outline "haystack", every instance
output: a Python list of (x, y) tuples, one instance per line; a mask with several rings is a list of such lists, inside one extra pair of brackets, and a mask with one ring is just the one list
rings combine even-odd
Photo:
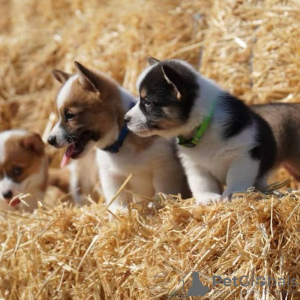
[[(161, 195), (154, 205), (133, 205), (128, 215), (115, 216), (109, 224), (105, 208), (97, 204), (77, 208), (64, 203), (52, 209), (43, 206), (33, 215), (0, 212), (0, 296), (4, 299), (163, 299), (184, 297), (182, 277), (187, 287), (191, 284), (191, 271), (198, 271), (202, 283), (211, 289), (203, 299), (300, 299), (297, 288), (276, 288), (254, 283), (254, 288), (212, 286), (212, 276), (234, 277), (247, 276), (281, 278), (295, 278), (300, 285), (299, 215), (300, 197), (297, 184), (292, 182), (290, 191), (262, 194), (255, 191), (236, 197), (233, 201), (196, 208), (193, 199), (183, 200), (175, 196)], [(50, 76), (51, 69), (60, 68), (68, 72), (74, 71), (73, 61), (77, 60), (90, 67), (104, 71), (134, 93), (136, 77), (146, 65), (146, 57), (150, 55), (160, 59), (177, 57), (187, 60), (205, 75), (215, 80), (222, 86), (248, 103), (285, 102), (300, 102), (299, 72), (300, 50), (300, 4), (298, 0), (259, 0), (255, 1), (237, 0), (195, 1), (148, 0), (118, 1), (82, 0), (70, 1), (0, 0), (0, 91), (1, 125), (31, 129), (43, 134), (55, 109), (54, 100), (58, 86)], [(47, 151), (52, 158), (52, 166), (57, 166), (61, 155), (49, 147)], [(283, 182), (289, 176), (281, 170), (274, 180)], [(15, 115), (10, 113), (12, 102), (20, 107)]]

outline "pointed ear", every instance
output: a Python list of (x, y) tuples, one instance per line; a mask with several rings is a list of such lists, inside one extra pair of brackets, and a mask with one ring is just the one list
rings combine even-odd
[(163, 75), (168, 84), (172, 86), (174, 90), (174, 93), (177, 99), (180, 100), (181, 100), (182, 96), (180, 89), (181, 84), (180, 83), (180, 75), (174, 70), (170, 67), (166, 65), (162, 65), (161, 67)]
[(44, 151), (45, 145), (42, 140), (39, 134), (31, 132), (30, 132), (20, 140), (20, 145), (26, 149), (27, 149), (35, 153), (39, 156), (43, 156), (44, 155)]
[(95, 92), (100, 92), (98, 87), (97, 84), (97, 78), (94, 73), (85, 67), (81, 64), (76, 61), (74, 63), (79, 75), (78, 79), (80, 84), (86, 89)]
[(69, 74), (57, 69), (55, 69), (51, 71), (52, 74), (54, 78), (62, 84), (64, 84), (71, 76), (71, 74)]
[(148, 59), (147, 59), (150, 66), (154, 65), (160, 62), (159, 60), (153, 57), (148, 57)]

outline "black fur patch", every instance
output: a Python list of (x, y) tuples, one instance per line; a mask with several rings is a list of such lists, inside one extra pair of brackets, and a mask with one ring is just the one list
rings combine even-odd
[(248, 126), (252, 124), (252, 113), (248, 106), (245, 105), (242, 101), (228, 93), (224, 93), (221, 97), (221, 102), (223, 106), (223, 109), (227, 112), (228, 116), (228, 123), (226, 124), (222, 133), (223, 139), (228, 139), (238, 134)]
[[(160, 121), (170, 118), (171, 119), (177, 118), (176, 124), (181, 122), (183, 123), (188, 119), (194, 103), (199, 93), (200, 88), (197, 81), (197, 76), (193, 71), (183, 64), (175, 60), (167, 60), (154, 65), (152, 68), (146, 75), (139, 87), (139, 93), (144, 89), (146, 92), (146, 103), (151, 103), (151, 105), (145, 105), (145, 102), (143, 98), (140, 99), (140, 107), (147, 119), (149, 127), (160, 129)], [(166, 81), (163, 74), (162, 65), (166, 67), (165, 71), (167, 75), (175, 85), (181, 95), (181, 99), (177, 99), (174, 91), (174, 87)], [(173, 113), (170, 115), (166, 114), (163, 108), (165, 107), (171, 107)]]
[(257, 146), (253, 148), (249, 151), (252, 159), (256, 160), (260, 160), (262, 157), (263, 152), (261, 148), (261, 146)]
[(260, 166), (259, 173), (258, 177), (261, 177), (272, 168), (275, 162), (277, 153), (277, 148), (274, 135), (272, 130), (269, 124), (262, 118), (255, 113), (253, 111), (252, 113), (255, 121), (257, 132), (256, 140), (257, 146), (250, 150), (250, 154), (253, 159), (260, 160)]
[(249, 153), (252, 159), (260, 161), (260, 165), (258, 178), (262, 177), (267, 172), (271, 169), (274, 164), (276, 159), (277, 149), (274, 135), (270, 126), (266, 121), (240, 100), (228, 93), (224, 93), (221, 100), (224, 110), (229, 114), (227, 125), (226, 123), (222, 134), (224, 139), (229, 139), (237, 135), (246, 128), (251, 125), (255, 126), (257, 131), (256, 142), (256, 146), (249, 150)]

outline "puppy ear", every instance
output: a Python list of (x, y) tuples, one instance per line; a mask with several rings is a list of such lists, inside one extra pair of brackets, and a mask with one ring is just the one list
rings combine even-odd
[(69, 74), (57, 69), (55, 69), (51, 71), (52, 74), (54, 78), (62, 84), (64, 84), (71, 76), (71, 74)]
[(180, 75), (174, 70), (170, 67), (166, 65), (161, 65), (161, 67), (164, 78), (167, 82), (167, 83), (173, 87), (175, 96), (179, 101), (182, 97), (182, 95), (180, 91)]
[(39, 134), (31, 132), (30, 131), (27, 135), (20, 140), (20, 145), (26, 149), (31, 151), (35, 153), (39, 156), (43, 156), (44, 155), (44, 151), (45, 145), (42, 140)]
[(150, 66), (154, 65), (160, 62), (159, 60), (153, 57), (148, 57), (148, 59), (147, 59)]
[(99, 88), (97, 86), (97, 79), (94, 73), (85, 67), (81, 64), (76, 61), (74, 63), (79, 75), (78, 79), (80, 84), (86, 89), (95, 92), (99, 92)]

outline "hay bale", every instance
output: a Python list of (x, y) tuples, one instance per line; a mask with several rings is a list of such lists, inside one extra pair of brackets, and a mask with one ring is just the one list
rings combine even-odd
[[(133, 205), (129, 215), (120, 216), (113, 222), (109, 223), (101, 207), (95, 205), (76, 208), (63, 205), (50, 210), (39, 209), (35, 214), (19, 216), (15, 214), (0, 212), (0, 239), (2, 243), (0, 254), (0, 296), (7, 299), (165, 299), (176, 292), (183, 293), (179, 279), (194, 270), (199, 271), (202, 283), (212, 288), (212, 275), (231, 277), (247, 276), (281, 278), (295, 278), (299, 281), (299, 217), (300, 199), (299, 192), (286, 193), (281, 196), (267, 195), (252, 192), (230, 202), (195, 208), (192, 200), (178, 200), (174, 197), (159, 201), (162, 208), (158, 211), (139, 205)], [(218, 295), (227, 291), (233, 293), (228, 299), (235, 299), (234, 295), (247, 290), (241, 287), (231, 288), (218, 285), (203, 299), (226, 299)], [(269, 299), (280, 299), (280, 290), (259, 286), (255, 288), (256, 295), (250, 294), (248, 299), (258, 299), (258, 294), (269, 293)], [(299, 299), (295, 296), (288, 299)]]

